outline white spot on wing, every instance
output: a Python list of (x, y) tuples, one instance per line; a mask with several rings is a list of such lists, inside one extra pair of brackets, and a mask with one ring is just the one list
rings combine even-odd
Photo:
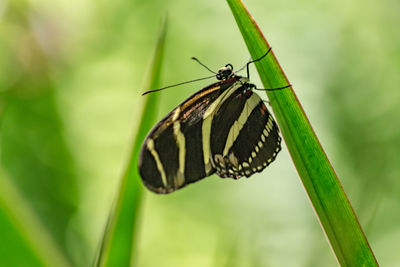
[(232, 165), (236, 167), (238, 166), (238, 161), (236, 157), (232, 151), (229, 155), (229, 160)]
[(261, 141), (258, 142), (258, 147), (261, 148), (262, 148), (263, 144), (263, 142)]

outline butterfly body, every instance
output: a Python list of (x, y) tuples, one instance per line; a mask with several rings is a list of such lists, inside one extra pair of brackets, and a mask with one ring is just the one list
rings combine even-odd
[(217, 75), (219, 81), (204, 88), (194, 94), (174, 109), (150, 131), (141, 149), (139, 164), (139, 171), (145, 185), (152, 191), (158, 193), (169, 193), (211, 175), (215, 173), (222, 178), (229, 178), (238, 179), (243, 176), (249, 177), (256, 172), (260, 172), (273, 161), (281, 148), (280, 143), (279, 129), (264, 103), (258, 95), (251, 90), (256, 87), (249, 82), (248, 78), (236, 75), (228, 65), (224, 68), (220, 69)]

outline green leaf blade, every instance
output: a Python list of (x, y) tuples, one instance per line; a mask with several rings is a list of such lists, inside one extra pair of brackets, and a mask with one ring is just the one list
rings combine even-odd
[[(103, 238), (101, 248), (96, 260), (96, 266), (133, 266), (137, 263), (135, 255), (136, 249), (135, 242), (138, 234), (137, 227), (142, 197), (142, 190), (143, 188), (137, 166), (140, 152), (140, 148), (149, 130), (155, 122), (157, 113), (158, 93), (143, 96), (144, 102), (142, 110), (142, 115), (133, 144), (131, 155), (119, 188), (118, 197), (113, 209), (110, 213), (108, 223)], [(164, 20), (158, 39), (150, 69), (150, 73), (146, 84), (142, 93), (147, 90), (159, 87), (162, 61), (165, 42), (166, 30), (166, 23)]]
[[(288, 149), (317, 215), (339, 263), (343, 266), (379, 266), (348, 199), (335, 173), (306, 116), (291, 87), (283, 90), (273, 91), (266, 91)], [(257, 59), (268, 51), (269, 45), (255, 22), (241, 1), (237, 0), (227, 0), (251, 55), (253, 59)], [(272, 51), (267, 57), (259, 62), (255, 63), (265, 88), (277, 88), (290, 84)]]

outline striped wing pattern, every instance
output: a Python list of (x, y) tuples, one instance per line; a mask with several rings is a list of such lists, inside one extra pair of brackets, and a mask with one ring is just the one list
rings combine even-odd
[(270, 164), (274, 160), (281, 148), (281, 139), (279, 135), (279, 130), (272, 116), (267, 109), (261, 98), (256, 94), (249, 90), (244, 94), (241, 92), (236, 92), (225, 102), (214, 116), (212, 124), (211, 139), (211, 154), (213, 161), (213, 166), (219, 176), (223, 178), (228, 177), (237, 179), (243, 176), (249, 177), (256, 172), (260, 172)]
[(212, 84), (194, 94), (172, 111), (150, 131), (142, 147), (139, 162), (139, 171), (145, 185), (152, 191), (158, 193), (169, 193), (208, 176), (216, 172), (222, 178), (228, 177), (237, 179), (243, 176), (249, 177), (255, 172), (260, 172), (274, 160), (280, 149), (280, 140), (278, 127), (260, 97), (251, 91), (247, 78), (236, 76), (229, 79)]

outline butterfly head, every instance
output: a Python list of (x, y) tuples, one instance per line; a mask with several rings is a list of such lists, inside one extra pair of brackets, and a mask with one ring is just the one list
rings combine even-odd
[(218, 70), (216, 77), (218, 80), (225, 80), (233, 76), (234, 76), (233, 67), (231, 64), (228, 64)]

